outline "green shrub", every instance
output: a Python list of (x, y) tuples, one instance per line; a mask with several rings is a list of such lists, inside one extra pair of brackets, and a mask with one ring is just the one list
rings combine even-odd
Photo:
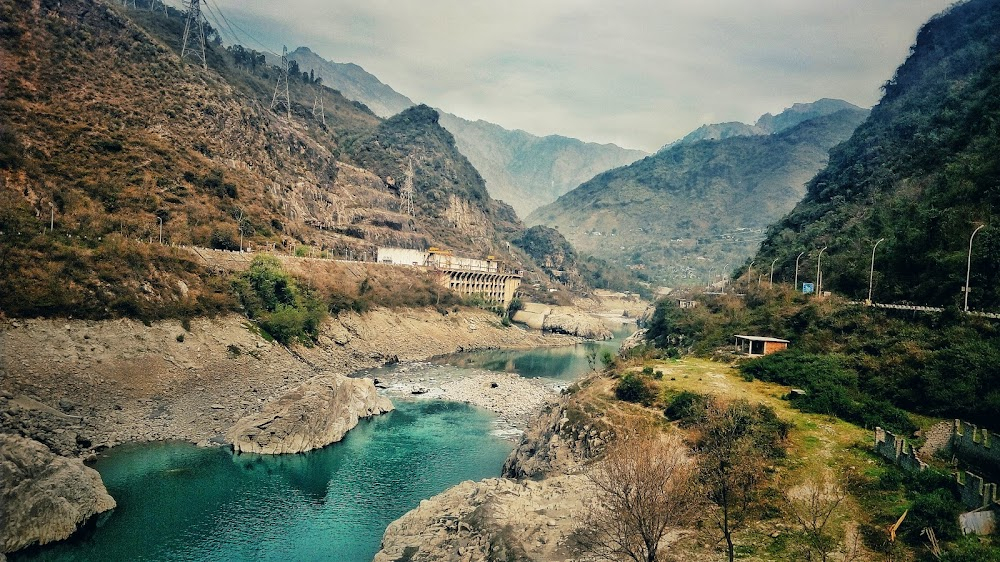
[(908, 433), (917, 429), (905, 412), (886, 401), (874, 398), (860, 391), (858, 387), (858, 376), (855, 371), (845, 366), (845, 361), (841, 356), (812, 354), (797, 350), (789, 350), (746, 361), (740, 365), (740, 370), (746, 380), (760, 379), (804, 390), (805, 394), (794, 394), (790, 397), (793, 406), (802, 411), (832, 415), (864, 427), (872, 428), (876, 426), (886, 427), (896, 432)]
[(703, 420), (709, 400), (708, 396), (703, 395), (688, 391), (684, 391), (673, 398), (668, 406), (664, 411), (664, 415), (669, 419), (673, 421), (680, 421), (681, 425), (687, 427), (698, 423)]
[(281, 269), (280, 262), (272, 256), (260, 255), (254, 258), (248, 271), (233, 280), (232, 286), (248, 318), (257, 321), (261, 329), (280, 343), (287, 345), (295, 341), (309, 345), (317, 339), (320, 327), (330, 305), (323, 303), (310, 292), (300, 289), (292, 278)]
[(958, 525), (958, 515), (963, 510), (951, 489), (938, 489), (928, 492), (916, 494), (904, 527), (909, 541), (914, 544), (918, 544), (922, 540), (920, 536), (922, 529), (929, 527), (933, 529), (938, 539), (946, 541), (954, 540), (961, 535)]
[(653, 395), (653, 391), (644, 378), (639, 375), (632, 373), (628, 373), (619, 380), (615, 388), (615, 394), (618, 399), (629, 402), (646, 404), (652, 401)]

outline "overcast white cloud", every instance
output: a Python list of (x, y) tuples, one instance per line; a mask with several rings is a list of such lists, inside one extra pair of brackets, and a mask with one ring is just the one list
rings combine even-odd
[(652, 151), (705, 123), (736, 120), (751, 122), (764, 112), (775, 113), (794, 103), (834, 96), (866, 107), (878, 102), (879, 88), (904, 59), (921, 23), (953, 3), (949, 0), (663, 0), (656, 1), (540, 0), (372, 0), (349, 2), (338, 0), (286, 0), (282, 2), (211, 0), (230, 16), (272, 48), (308, 46), (326, 59), (359, 64), (395, 89), (413, 99), (471, 119), (482, 119), (537, 134), (558, 134)]

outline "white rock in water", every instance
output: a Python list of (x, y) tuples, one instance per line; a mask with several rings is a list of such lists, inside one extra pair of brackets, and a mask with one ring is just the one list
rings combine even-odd
[(266, 404), (260, 413), (242, 418), (226, 432), (226, 437), (231, 441), (236, 452), (267, 454), (299, 453), (319, 448), (338, 441), (351, 429), (356, 426), (360, 418), (383, 414), (395, 408), (387, 398), (378, 395), (371, 379), (350, 378), (340, 375), (324, 375), (309, 380), (281, 397)]
[(114, 508), (117, 503), (108, 493), (98, 473), (85, 465), (78, 459), (71, 459), (53, 454), (46, 446), (36, 441), (16, 435), (0, 434), (0, 539), (0, 553), (15, 551), (35, 543), (43, 544), (68, 538), (82, 523), (92, 516)]

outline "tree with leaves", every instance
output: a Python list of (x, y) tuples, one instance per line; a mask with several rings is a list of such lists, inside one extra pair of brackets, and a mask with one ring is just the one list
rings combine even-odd
[(727, 546), (728, 560), (733, 562), (735, 555), (733, 533), (743, 527), (760, 505), (761, 493), (766, 484), (766, 467), (770, 459), (783, 455), (782, 441), (788, 430), (787, 424), (778, 419), (771, 408), (763, 405), (754, 406), (743, 399), (727, 404), (715, 399), (708, 406), (696, 447), (700, 454), (699, 472), (708, 499), (719, 508), (712, 513), (716, 524)]

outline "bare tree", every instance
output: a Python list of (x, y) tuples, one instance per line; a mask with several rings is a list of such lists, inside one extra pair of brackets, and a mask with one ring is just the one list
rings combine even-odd
[(697, 483), (697, 467), (680, 437), (656, 435), (655, 430), (636, 431), (633, 427), (610, 445), (605, 458), (588, 476), (598, 489), (597, 499), (601, 502), (591, 510), (587, 532), (582, 539), (585, 548), (603, 559), (623, 559), (638, 562), (657, 562), (660, 542), (671, 527), (682, 526), (694, 520), (703, 503), (703, 495)]
[(827, 528), (832, 516), (846, 497), (844, 490), (835, 484), (826, 480), (822, 481), (810, 480), (802, 486), (790, 490), (787, 495), (791, 511), (802, 528), (806, 551), (806, 559), (827, 561), (831, 552), (837, 548), (837, 539)]

